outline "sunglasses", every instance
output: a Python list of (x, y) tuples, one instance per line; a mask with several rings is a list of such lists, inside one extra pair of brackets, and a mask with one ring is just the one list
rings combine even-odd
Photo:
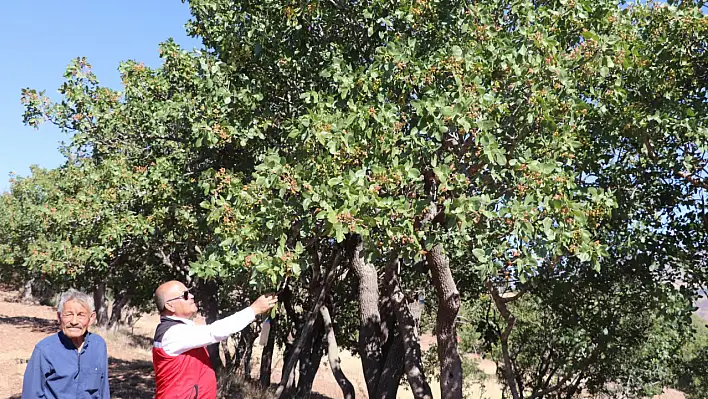
[(181, 294), (182, 295), (170, 299), (166, 301), (165, 300), (165, 304), (172, 301), (180, 299), (186, 300), (185, 301), (189, 299), (189, 296), (191, 288), (186, 290)]

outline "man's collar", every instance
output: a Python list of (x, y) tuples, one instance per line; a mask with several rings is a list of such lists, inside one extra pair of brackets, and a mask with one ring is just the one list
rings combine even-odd
[[(63, 344), (65, 348), (75, 350), (77, 349), (73, 342), (70, 338), (69, 338), (60, 330), (58, 333), (59, 338), (61, 343)], [(84, 340), (82, 348), (82, 351), (88, 346), (90, 339), (89, 339), (92, 334), (88, 331), (84, 334)]]
[(162, 317), (170, 319), (172, 320), (179, 321), (189, 325), (194, 325), (194, 324), (193, 320), (179, 317), (172, 315), (168, 316), (164, 316)]

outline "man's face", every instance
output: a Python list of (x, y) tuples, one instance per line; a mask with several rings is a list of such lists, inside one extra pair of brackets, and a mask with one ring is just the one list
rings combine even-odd
[(83, 336), (86, 332), (89, 325), (95, 320), (95, 312), (91, 312), (85, 305), (75, 300), (70, 300), (65, 302), (62, 313), (58, 313), (61, 331), (69, 338), (77, 338)]
[(180, 283), (172, 286), (166, 296), (167, 301), (165, 304), (165, 308), (173, 312), (175, 316), (183, 318), (191, 318), (199, 311), (194, 301), (194, 297), (191, 293), (187, 293), (187, 299), (184, 299), (184, 294), (187, 290), (186, 286)]

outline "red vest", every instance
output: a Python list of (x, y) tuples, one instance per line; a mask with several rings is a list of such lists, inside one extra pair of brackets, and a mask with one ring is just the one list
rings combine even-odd
[(169, 328), (183, 322), (162, 317), (160, 323), (157, 327), (152, 351), (156, 382), (156, 399), (215, 399), (217, 394), (216, 379), (211, 363), (209, 355), (205, 347), (195, 348), (176, 356), (170, 356), (162, 348), (162, 337)]

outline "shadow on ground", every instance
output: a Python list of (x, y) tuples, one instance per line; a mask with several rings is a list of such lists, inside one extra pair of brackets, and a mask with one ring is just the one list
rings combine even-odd
[(57, 321), (37, 317), (19, 316), (0, 316), (0, 324), (8, 324), (17, 327), (31, 329), (32, 332), (41, 332), (47, 334), (51, 334), (58, 331), (58, 325)]
[(155, 384), (153, 374), (153, 367), (151, 362), (142, 360), (128, 361), (109, 357), (109, 377), (111, 393), (112, 398), (138, 399), (141, 398), (154, 398)]
[(143, 349), (151, 350), (153, 345), (153, 340), (152, 338), (134, 334), (128, 334), (129, 339), (130, 339), (133, 346), (139, 347)]
[[(140, 360), (128, 361), (109, 357), (109, 381), (111, 393), (111, 398), (131, 399), (154, 398), (155, 387), (153, 373), (152, 362)], [(9, 398), (12, 399), (21, 399), (21, 395), (16, 395)]]
[[(155, 385), (152, 362), (143, 360), (134, 360), (130, 361), (109, 357), (109, 381), (111, 393), (111, 398), (124, 399), (150, 399), (154, 398), (155, 392)], [(230, 399), (272, 398), (273, 396), (267, 393), (262, 392), (257, 388), (244, 386), (240, 384), (242, 386), (234, 386), (232, 391), (227, 394)], [(310, 396), (311, 399), (332, 399), (329, 397), (313, 391)], [(277, 384), (271, 384), (271, 394), (277, 388)], [(21, 395), (15, 395), (8, 399), (21, 399)]]

